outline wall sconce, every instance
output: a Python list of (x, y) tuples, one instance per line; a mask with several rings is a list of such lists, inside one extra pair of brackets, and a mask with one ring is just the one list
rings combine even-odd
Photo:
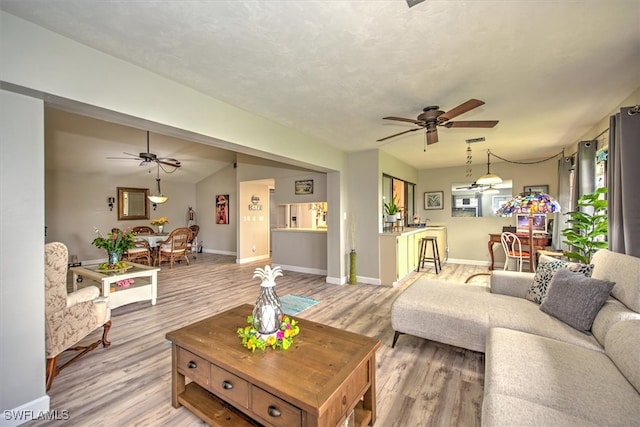
[(157, 205), (158, 204), (154, 202), (153, 204), (152, 202), (152, 207), (154, 211), (156, 211)]
[(113, 206), (115, 202), (115, 198), (113, 197), (108, 197), (108, 206), (111, 212), (113, 210)]

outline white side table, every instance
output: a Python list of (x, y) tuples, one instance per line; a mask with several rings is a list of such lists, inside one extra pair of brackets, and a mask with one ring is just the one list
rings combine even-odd
[[(92, 265), (76, 267), (71, 267), (70, 270), (73, 274), (73, 290), (77, 290), (78, 277), (80, 276), (94, 280), (102, 284), (102, 295), (108, 299), (110, 308), (113, 309), (131, 303), (140, 301), (151, 300), (152, 305), (156, 305), (157, 295), (157, 272), (161, 269), (158, 267), (152, 267), (131, 262), (127, 262), (132, 268), (122, 272), (118, 271), (110, 272), (102, 271), (98, 270), (99, 265)], [(116, 283), (125, 279), (134, 279), (134, 283), (126, 287), (118, 286)]]

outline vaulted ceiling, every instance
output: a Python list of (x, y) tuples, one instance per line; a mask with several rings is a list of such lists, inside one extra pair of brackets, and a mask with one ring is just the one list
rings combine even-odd
[[(540, 159), (571, 145), (640, 86), (640, 0), (546, 0), (427, 0), (409, 9), (405, 0), (356, 1), (352, 0), (318, 1), (220, 1), (198, 0), (187, 1), (0, 0), (0, 9), (94, 48), (174, 80), (233, 105), (314, 136), (347, 151), (380, 148), (418, 169), (462, 165), (466, 162), (466, 139), (485, 137), (486, 141), (474, 146), (474, 162), (484, 163), (486, 148), (510, 160)], [(415, 119), (425, 106), (438, 105), (444, 112), (474, 97), (487, 102), (454, 120), (500, 120), (492, 129), (439, 128), (439, 142), (425, 147), (424, 131), (411, 132), (379, 143), (378, 139), (416, 127), (413, 123), (383, 120), (386, 115)], [(145, 145), (145, 139), (116, 150), (138, 153)]]

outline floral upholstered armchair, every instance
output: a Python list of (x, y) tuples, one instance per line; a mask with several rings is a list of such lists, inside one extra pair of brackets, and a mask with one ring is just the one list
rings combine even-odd
[[(45, 313), (46, 365), (46, 390), (50, 389), (53, 379), (61, 370), (101, 344), (105, 347), (111, 345), (106, 336), (111, 326), (110, 315), (110, 310), (106, 299), (99, 297), (99, 289), (93, 285), (67, 295), (67, 282), (68, 250), (64, 244), (56, 242), (45, 245)], [(101, 339), (87, 346), (77, 346), (76, 344), (99, 327), (104, 327)], [(80, 352), (60, 367), (56, 367), (60, 353), (68, 350)]]

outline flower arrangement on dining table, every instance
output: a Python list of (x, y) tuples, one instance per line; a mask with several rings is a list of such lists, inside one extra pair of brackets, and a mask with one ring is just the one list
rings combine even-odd
[(112, 230), (112, 232), (105, 237), (96, 227), (95, 232), (97, 235), (92, 242), (93, 245), (101, 249), (106, 250), (108, 254), (117, 253), (121, 256), (126, 251), (134, 246), (135, 234), (130, 230), (124, 231), (117, 229)]
[(156, 226), (162, 226), (169, 222), (168, 218), (166, 217), (160, 217), (162, 218), (153, 219), (150, 221), (151, 225)]

